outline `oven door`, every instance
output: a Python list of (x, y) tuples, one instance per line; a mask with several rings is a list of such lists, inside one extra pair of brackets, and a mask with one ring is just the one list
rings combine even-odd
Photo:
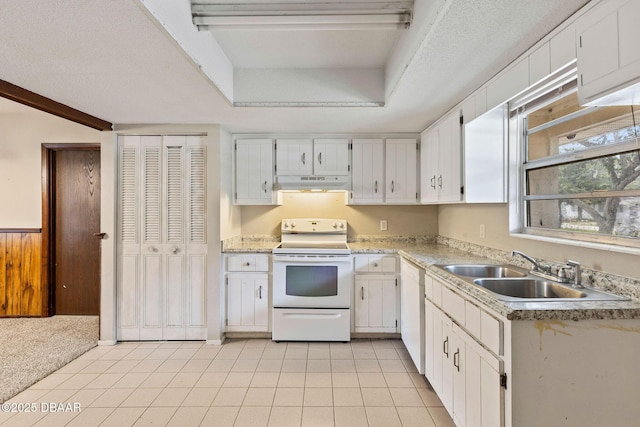
[(273, 255), (273, 306), (277, 308), (350, 308), (352, 275), (352, 255)]

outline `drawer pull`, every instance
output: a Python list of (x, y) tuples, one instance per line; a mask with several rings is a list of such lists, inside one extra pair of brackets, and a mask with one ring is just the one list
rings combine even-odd
[(262, 299), (262, 286), (260, 286), (259, 289), (259, 299)]
[(457, 349), (453, 356), (453, 363), (455, 367), (456, 367), (458, 372), (460, 371), (460, 366), (459, 361), (460, 351), (461, 350)]
[(364, 288), (362, 285), (361, 290), (361, 300), (364, 300)]
[(448, 345), (449, 341), (447, 336), (443, 343), (443, 352), (447, 357), (448, 359), (449, 355)]

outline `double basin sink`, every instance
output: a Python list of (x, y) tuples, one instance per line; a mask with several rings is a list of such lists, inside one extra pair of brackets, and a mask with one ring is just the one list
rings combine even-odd
[(541, 278), (531, 275), (525, 270), (518, 267), (507, 265), (490, 265), (480, 264), (474, 265), (460, 264), (452, 265), (438, 265), (437, 267), (455, 275), (477, 287), (492, 294), (498, 300), (511, 302), (518, 301), (582, 301), (586, 300), (599, 301), (609, 301), (628, 300), (628, 298), (585, 287), (575, 288), (570, 285)]

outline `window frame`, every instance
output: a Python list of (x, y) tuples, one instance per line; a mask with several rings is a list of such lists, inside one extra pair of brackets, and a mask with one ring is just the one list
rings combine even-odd
[[(539, 195), (527, 195), (527, 173), (531, 170), (597, 158), (609, 155), (621, 154), (640, 149), (640, 137), (633, 141), (607, 145), (582, 151), (551, 156), (529, 161), (527, 157), (527, 126), (526, 115), (555, 101), (577, 90), (575, 63), (572, 68), (561, 70), (509, 103), (509, 163), (510, 167), (509, 182), (510, 234), (514, 237), (520, 237), (551, 241), (577, 246), (584, 246), (623, 252), (640, 253), (640, 238), (613, 236), (585, 233), (558, 229), (529, 227), (527, 223), (528, 213), (528, 202), (538, 200), (560, 200), (617, 196), (621, 195), (635, 197), (640, 196), (640, 190), (617, 190), (567, 194)], [(588, 107), (531, 129), (539, 130), (588, 113), (603, 107)]]

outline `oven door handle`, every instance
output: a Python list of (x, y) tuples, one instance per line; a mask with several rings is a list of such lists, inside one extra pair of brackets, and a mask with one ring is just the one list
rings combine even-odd
[(332, 257), (312, 256), (273, 256), (273, 264), (279, 263), (296, 264), (323, 264), (346, 263), (351, 263), (351, 255), (346, 256), (342, 257), (330, 256)]

